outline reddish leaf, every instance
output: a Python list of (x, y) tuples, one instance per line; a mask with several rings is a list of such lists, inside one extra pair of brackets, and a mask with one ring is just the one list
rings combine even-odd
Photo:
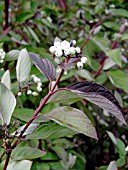
[(47, 58), (43, 59), (41, 57), (40, 58), (38, 54), (33, 53), (29, 53), (30, 57), (31, 57), (33, 62), (38, 69), (47, 77), (50, 81), (53, 80), (56, 74), (56, 70), (54, 66)]
[(97, 105), (101, 108), (106, 110), (111, 113), (115, 116), (125, 124), (126, 124), (125, 120), (124, 120), (122, 108), (120, 106), (118, 102), (114, 96), (109, 90), (102, 86), (94, 82), (89, 82), (85, 81), (83, 82), (79, 82), (67, 87), (66, 89), (69, 90), (79, 96), (86, 99), (87, 100)]

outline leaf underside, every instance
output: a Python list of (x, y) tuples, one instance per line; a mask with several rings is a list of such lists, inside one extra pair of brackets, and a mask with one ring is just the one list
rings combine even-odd
[(83, 82), (79, 82), (69, 86), (65, 89), (69, 90), (82, 98), (84, 98), (89, 101), (97, 105), (101, 108), (106, 110), (107, 111), (111, 113), (115, 116), (125, 124), (127, 124), (126, 123), (123, 116), (123, 111), (118, 102), (114, 96), (109, 90), (102, 86), (94, 82), (89, 82), (85, 81)]
[(38, 54), (33, 53), (29, 53), (30, 57), (31, 57), (33, 62), (38, 69), (47, 77), (50, 81), (53, 80), (56, 74), (56, 70), (54, 66), (47, 58), (43, 59), (41, 57), (40, 58)]

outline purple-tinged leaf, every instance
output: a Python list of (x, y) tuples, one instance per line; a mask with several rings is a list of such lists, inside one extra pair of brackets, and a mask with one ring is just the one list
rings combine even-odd
[(72, 92), (76, 94), (82, 98), (84, 98), (89, 101), (97, 105), (101, 108), (106, 110), (107, 111), (111, 113), (115, 116), (125, 124), (126, 124), (125, 120), (123, 116), (123, 112), (121, 107), (120, 106), (118, 102), (114, 96), (109, 90), (102, 86), (94, 82), (89, 82), (85, 81), (83, 82), (79, 82), (67, 87), (66, 89), (71, 91)]
[(74, 66), (75, 63), (79, 61), (79, 58), (73, 57), (69, 59), (68, 63), (64, 63), (58, 64), (61, 69), (62, 67), (65, 71), (69, 70), (72, 66)]
[(43, 59), (37, 54), (33, 53), (29, 53), (30, 57), (31, 57), (33, 62), (38, 69), (47, 77), (50, 81), (53, 80), (56, 74), (56, 70), (54, 66), (47, 58)]

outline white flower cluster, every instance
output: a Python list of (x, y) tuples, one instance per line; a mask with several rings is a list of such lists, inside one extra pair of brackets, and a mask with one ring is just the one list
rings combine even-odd
[[(40, 92), (42, 91), (42, 84), (40, 78), (39, 78), (35, 75), (31, 75), (30, 80), (37, 85), (37, 91)], [(37, 96), (38, 94), (38, 93), (29, 89), (28, 88), (27, 93), (28, 95)], [(18, 92), (18, 96), (21, 96), (22, 94), (22, 92)]]
[[(31, 75), (32, 81), (37, 84), (37, 91), (40, 92), (42, 91), (42, 87), (40, 86), (42, 86), (41, 79), (34, 75)], [(32, 94), (29, 92), (29, 90), (27, 94)], [(35, 93), (32, 95), (36, 96)]]
[(3, 63), (4, 61), (5, 55), (6, 53), (2, 50), (4, 49), (0, 49), (0, 63)]
[(76, 54), (74, 55), (79, 58), (79, 62), (78, 60), (77, 65), (78, 69), (82, 69), (83, 68), (83, 64), (87, 62), (88, 59), (85, 57), (81, 57), (81, 53), (82, 53), (80, 48), (78, 47), (76, 47), (76, 42), (75, 40), (71, 40), (70, 43), (67, 41), (65, 40), (61, 42), (59, 41), (54, 42), (54, 46), (51, 46), (49, 49), (51, 53), (55, 56), (55, 62), (58, 63), (59, 63), (59, 60), (60, 62), (62, 56), (68, 56)]
[(61, 42), (58, 41), (54, 42), (54, 46), (52, 46), (49, 48), (50, 52), (56, 56), (57, 57), (66, 56), (74, 54), (77, 54), (75, 53), (80, 54), (81, 52), (81, 51), (79, 47), (76, 47), (76, 42), (77, 41), (73, 40), (69, 43), (69, 42), (65, 40)]

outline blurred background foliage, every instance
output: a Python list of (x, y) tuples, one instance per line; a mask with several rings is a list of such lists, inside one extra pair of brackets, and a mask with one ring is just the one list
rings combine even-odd
[[(16, 93), (18, 86), (16, 79), (16, 70), (15, 72), (16, 61), (14, 57), (18, 55), (18, 50), (25, 48), (30, 52), (34, 52), (38, 54), (43, 58), (48, 58), (57, 66), (49, 52), (49, 48), (53, 43), (55, 38), (58, 37), (63, 40), (65, 39), (69, 41), (74, 39), (77, 41), (77, 45), (81, 46), (86, 38), (87, 38), (91, 29), (95, 28), (89, 39), (83, 48), (83, 56), (88, 57), (88, 62), (81, 71), (75, 68), (68, 71), (63, 76), (59, 85), (60, 87), (69, 85), (77, 81), (87, 80), (88, 81), (94, 81), (106, 87), (112, 91), (122, 107), (124, 111), (124, 117), (128, 123), (128, 0), (42, 0), (33, 1), (35, 0), (17, 0), (6, 1), (0, 0), (0, 44), (7, 53), (4, 63), (0, 64), (0, 78), (8, 68), (11, 74), (11, 87), (13, 92)], [(46, 151), (46, 155), (32, 158), (33, 163), (31, 169), (34, 170), (66, 170), (70, 169), (75, 170), (106, 170), (110, 162), (115, 160), (118, 168), (126, 170), (128, 167), (126, 164), (127, 160), (125, 148), (128, 144), (128, 128), (115, 118), (113, 118), (110, 114), (94, 105), (84, 100), (81, 101), (67, 100), (67, 94), (60, 94), (59, 99), (55, 101), (50, 102), (42, 109), (42, 113), (46, 113), (57, 106), (70, 105), (83, 111), (84, 111), (94, 124), (97, 130), (99, 140), (97, 141), (81, 134), (77, 134), (52, 122), (51, 124), (44, 123), (33, 133), (27, 137), (28, 141), (24, 141), (17, 147), (26, 147), (30, 146), (36, 148)], [(24, 91), (23, 95), (17, 98), (17, 107), (13, 115), (13, 119), (14, 121), (18, 120), (20, 125), (24, 125), (33, 113), (33, 110), (37, 108), (41, 99), (48, 93), (48, 82), (44, 76), (33, 66), (31, 72), (40, 78), (43, 84), (43, 90), (38, 97), (34, 97), (28, 96)], [(99, 73), (97, 72), (102, 64), (105, 64)], [(7, 7), (9, 14), (7, 19), (7, 15)], [(37, 90), (34, 86), (31, 88)], [(9, 8), (7, 3), (7, 2), (9, 2)], [(2, 154), (2, 148), (0, 152)]]

